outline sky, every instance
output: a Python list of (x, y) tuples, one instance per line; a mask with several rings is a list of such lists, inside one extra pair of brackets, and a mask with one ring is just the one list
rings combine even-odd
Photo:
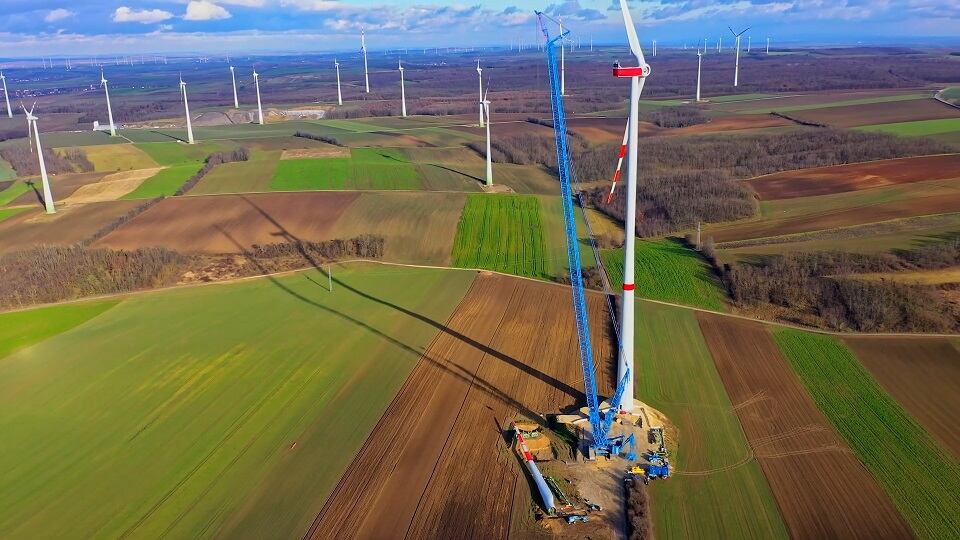
[[(361, 28), (367, 30), (369, 50), (390, 48), (507, 46), (520, 41), (531, 44), (537, 37), (534, 9), (562, 18), (576, 37), (608, 44), (626, 42), (618, 0), (578, 0), (533, 2), (506, 0), (466, 3), (438, 0), (403, 1), (357, 0), (1, 0), (0, 55), (9, 57), (104, 54), (305, 51), (357, 50)], [(753, 27), (748, 33), (761, 41), (770, 35), (775, 43), (832, 44), (919, 44), (960, 43), (960, 2), (948, 0), (632, 0), (632, 12), (642, 40), (657, 39), (661, 47), (731, 36), (727, 27)]]

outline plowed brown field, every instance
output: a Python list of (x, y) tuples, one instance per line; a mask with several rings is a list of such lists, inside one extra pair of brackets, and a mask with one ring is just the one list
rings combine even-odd
[[(99, 182), (105, 175), (105, 173), (70, 173), (53, 176), (50, 179), (52, 192), (55, 201), (63, 201), (74, 194), (81, 187)], [(36, 191), (30, 190), (22, 194), (9, 204), (13, 206), (38, 204), (38, 207), (42, 207), (41, 197), (37, 194), (42, 192), (41, 182), (38, 176), (33, 179)]]
[(764, 326), (756, 323), (700, 313), (698, 320), (726, 389), (735, 408), (754, 455), (767, 478), (792, 538), (910, 538), (911, 531), (884, 492), (818, 409), (784, 358)]
[(26, 249), (42, 245), (68, 245), (87, 239), (100, 229), (143, 202), (141, 201), (113, 201), (98, 203), (58, 207), (57, 214), (47, 215), (37, 211), (26, 212), (0, 222), (0, 253)]
[(162, 246), (182, 252), (228, 253), (248, 249), (251, 245), (287, 242), (289, 234), (305, 241), (329, 240), (327, 231), (358, 196), (352, 193), (275, 193), (228, 196), (169, 197), (99, 241), (95, 245), (120, 249), (133, 249), (145, 246)]
[(864, 104), (789, 112), (787, 114), (805, 121), (828, 125), (834, 127), (851, 127), (878, 124), (960, 117), (960, 111), (930, 98), (896, 102)]
[(761, 200), (783, 199), (831, 194), (914, 182), (960, 178), (960, 154), (943, 155), (885, 160), (863, 163), (789, 171), (762, 176), (745, 181), (757, 192)]
[(956, 212), (960, 205), (960, 193), (954, 193), (949, 195), (908, 199), (886, 203), (826, 211), (822, 213), (788, 218), (776, 218), (742, 222), (729, 225), (720, 225), (706, 232), (718, 242), (760, 238), (852, 226), (910, 217)]
[[(569, 291), (563, 287), (502, 276), (480, 274), (450, 320), (426, 352), (327, 501), (306, 536), (310, 538), (418, 538), (441, 537), (495, 539), (508, 537), (519, 475), (525, 474), (502, 434), (507, 422), (517, 416), (558, 410), (581, 401), (579, 363)], [(605, 331), (607, 322), (602, 296), (590, 295), (588, 300), (598, 366), (607, 366), (611, 357), (610, 340)], [(607, 382), (605, 372), (598, 379)]]
[(845, 341), (878, 382), (918, 421), (956, 455), (960, 456), (960, 383), (960, 340), (951, 340), (936, 338), (849, 338)]
[(714, 118), (710, 122), (686, 127), (666, 130), (660, 134), (678, 136), (709, 133), (714, 133), (775, 127), (794, 126), (793, 122), (782, 118), (770, 115), (744, 115), (742, 116), (734, 116)]

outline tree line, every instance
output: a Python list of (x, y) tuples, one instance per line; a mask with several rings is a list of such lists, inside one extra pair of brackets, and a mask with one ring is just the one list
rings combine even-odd
[(249, 159), (249, 151), (245, 148), (238, 148), (230, 152), (216, 152), (209, 155), (205, 160), (203, 167), (186, 181), (174, 194), (176, 196), (182, 196), (188, 192), (199, 183), (202, 178), (218, 165), (231, 162), (246, 161)]
[[(48, 174), (53, 175), (65, 173), (90, 172), (94, 170), (93, 164), (89, 161), (85, 152), (77, 148), (69, 148), (58, 151), (48, 147), (44, 147), (43, 152), (45, 168)], [(0, 149), (0, 156), (12, 166), (19, 177), (40, 175), (39, 163), (35, 148), (31, 148), (29, 144), (21, 143), (5, 147)]]

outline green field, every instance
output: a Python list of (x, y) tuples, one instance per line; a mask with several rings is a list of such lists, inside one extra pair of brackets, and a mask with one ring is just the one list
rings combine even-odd
[(154, 168), (158, 165), (149, 155), (134, 145), (130, 144), (112, 144), (79, 148), (84, 152), (96, 171), (119, 171)]
[(31, 190), (31, 187), (25, 181), (17, 181), (2, 191), (0, 191), (0, 206), (7, 205), (25, 193)]
[(765, 114), (772, 111), (783, 112), (792, 112), (821, 109), (892, 102), (921, 100), (930, 98), (930, 94), (900, 94), (902, 95), (879, 96), (868, 98), (827, 102), (811, 104), (780, 107), (775, 106), (739, 111), (745, 114)]
[(750, 449), (703, 338), (696, 317), (688, 310), (639, 301), (636, 322), (636, 396), (664, 413), (678, 429), (677, 441), (671, 441), (668, 428), (668, 447), (674, 472), (670, 480), (654, 482), (651, 488), (654, 528), (658, 538), (719, 538), (756, 539), (787, 538), (787, 533), (766, 480)]
[(125, 195), (121, 199), (144, 199), (174, 195), (179, 188), (203, 166), (197, 163), (183, 165), (173, 166), (161, 170), (146, 180), (133, 191)]
[[(154, 537), (185, 538), (212, 537), (287, 538), (302, 535), (425, 348), (473, 280), (473, 272), (394, 268), (373, 264), (334, 269), (334, 291), (326, 290), (326, 277), (315, 271), (281, 277), (132, 296), (84, 324), (9, 355), (0, 362), (0, 486), (0, 530), (6, 538)], [(34, 318), (65, 319), (56, 308)]]
[(817, 404), (888, 493), (899, 510), (920, 538), (956, 538), (960, 528), (960, 465), (950, 452), (942, 447), (882, 389), (850, 351), (836, 339), (795, 330), (782, 329), (774, 332), (775, 339)]
[(26, 311), (0, 313), (0, 366), (5, 357), (18, 350), (34, 344), (78, 326), (115, 306), (117, 301), (101, 301), (80, 303), (33, 309)]
[(263, 192), (270, 191), (270, 182), (280, 161), (280, 151), (265, 151), (252, 154), (249, 161), (234, 162), (218, 165), (205, 175), (201, 181), (189, 192), (193, 195), (209, 194)]
[(16, 172), (8, 162), (0, 158), (0, 181), (10, 180), (16, 177)]
[(862, 126), (855, 129), (866, 131), (886, 133), (903, 136), (926, 136), (946, 134), (956, 132), (960, 132), (960, 118), (948, 118), (940, 119), (903, 122)]
[(483, 268), (523, 276), (547, 279), (552, 275), (553, 264), (549, 259), (544, 233), (540, 201), (534, 196), (471, 194), (468, 198), (458, 225), (452, 255), (454, 266), (466, 268)]
[(203, 162), (211, 153), (232, 149), (240, 145), (224, 142), (199, 142), (193, 145), (189, 145), (176, 142), (163, 142), (138, 144), (137, 147), (146, 153), (159, 165), (166, 166), (183, 165), (188, 163)]
[(282, 160), (277, 166), (270, 184), (271, 189), (277, 191), (327, 190), (415, 190), (421, 187), (417, 169), (398, 149), (353, 148), (349, 158), (313, 158)]
[[(713, 275), (709, 266), (696, 252), (684, 246), (678, 241), (670, 239), (652, 240), (641, 240), (636, 241), (635, 266), (636, 293), (639, 297), (699, 307), (717, 311), (726, 311), (725, 294), (717, 278)], [(612, 287), (619, 291), (622, 287), (624, 254), (622, 249), (602, 250), (601, 255)]]
[(0, 208), (0, 222), (17, 215), (21, 213), (30, 209), (29, 207), (17, 207), (15, 208)]

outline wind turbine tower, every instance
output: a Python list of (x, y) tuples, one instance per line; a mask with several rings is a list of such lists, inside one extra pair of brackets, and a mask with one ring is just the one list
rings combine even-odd
[(652, 56), (655, 57), (656, 57), (657, 53), (657, 42), (654, 38), (654, 40), (652, 40)]
[(264, 121), (262, 109), (260, 92), (259, 85), (259, 76), (254, 67), (253, 75), (255, 83), (257, 99), (258, 111), (258, 123), (263, 126)]
[(191, 118), (189, 110), (186, 87), (186, 84), (183, 80), (181, 75), (179, 84), (184, 102), (186, 122), (188, 140), (188, 144), (195, 144), (192, 128)]
[(335, 65), (337, 82), (338, 100), (338, 104), (342, 106), (343, 104), (341, 87), (340, 70), (339, 66), (340, 66), (339, 62), (335, 59)]
[(703, 53), (698, 50), (697, 54), (698, 58), (697, 86), (696, 89), (696, 102), (701, 102), (701, 73), (702, 57)]
[(363, 29), (361, 31), (361, 48), (363, 55), (364, 61), (365, 83), (366, 93), (370, 94), (369, 74), (368, 69), (367, 50), (365, 42), (365, 33)]
[(6, 78), (4, 74), (0, 71), (0, 81), (2, 81), (3, 88), (7, 114), (8, 118), (12, 118), (13, 117), (8, 94), (7, 89)]
[(402, 105), (401, 114), (402, 112), (402, 117), (407, 118), (407, 111), (405, 97), (404, 70), (401, 61), (398, 60), (398, 67), (400, 75)]
[(481, 100), (482, 111), (486, 117), (486, 185), (489, 187), (493, 185), (493, 175), (492, 167), (491, 144), (490, 121), (490, 102), (488, 98), (488, 94), (489, 88)]
[(752, 44), (752, 36), (748, 36), (748, 42), (747, 51), (745, 52), (749, 53), (751, 52)]
[(737, 87), (738, 86), (739, 66), (740, 46), (740, 42), (742, 34), (749, 30), (749, 27), (745, 29), (739, 33), (734, 32), (732, 28), (728, 27), (733, 35), (735, 36), (736, 59), (735, 66), (735, 73), (734, 86)]
[(27, 118), (28, 126), (28, 138), (31, 134), (31, 130), (36, 145), (42, 182), (43, 196), (46, 214), (55, 214), (56, 210), (45, 165), (39, 133), (39, 129), (37, 123), (38, 117), (34, 116), (33, 112), (35, 103), (28, 112), (22, 104), (21, 105)]
[(484, 127), (485, 122), (484, 119), (484, 107), (483, 103), (484, 97), (483, 87), (482, 70), (479, 59), (478, 58), (476, 72), (477, 70), (479, 81), (480, 102), (479, 125), (480, 127)]
[(631, 82), (630, 114), (628, 128), (628, 166), (624, 239), (624, 279), (621, 324), (621, 344), (617, 379), (626, 381), (620, 408), (625, 411), (632, 411), (634, 407), (634, 382), (630, 374), (634, 373), (634, 314), (636, 213), (638, 158), (638, 131), (639, 101), (646, 77), (650, 74), (650, 67), (646, 62), (626, 0), (619, 0), (631, 51), (637, 59), (637, 66), (625, 68), (618, 66), (614, 68), (614, 76), (621, 78), (629, 78)]
[(231, 74), (233, 88), (233, 92), (234, 104), (235, 109), (239, 109), (237, 90), (235, 75), (235, 69), (233, 65), (229, 66)]
[(768, 55), (770, 54), (769, 50), (770, 44), (770, 39), (768, 36), (766, 39), (766, 54)]
[(105, 93), (110, 131), (111, 136), (116, 136), (116, 130), (112, 113), (112, 109), (110, 101), (108, 86), (108, 82), (105, 78), (103, 71), (101, 71), (101, 85), (104, 89)]
[[(565, 48), (561, 40), (560, 53), (561, 51), (561, 79), (560, 92), (561, 96), (565, 96)], [(558, 18), (559, 28), (559, 35), (564, 36), (562, 22), (562, 18)]]

